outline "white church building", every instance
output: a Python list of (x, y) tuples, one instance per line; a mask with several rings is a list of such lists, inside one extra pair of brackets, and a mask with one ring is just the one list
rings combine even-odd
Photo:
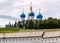
[(0, 43), (60, 43), (60, 32), (22, 32), (18, 33), (1, 33), (0, 36)]

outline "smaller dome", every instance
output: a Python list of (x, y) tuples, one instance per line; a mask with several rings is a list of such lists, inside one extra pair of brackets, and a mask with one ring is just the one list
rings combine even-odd
[(37, 16), (37, 18), (42, 18), (43, 17), (41, 13), (40, 12)]
[(34, 16), (34, 12), (31, 11), (29, 14), (29, 16)]
[(21, 18), (25, 18), (26, 16), (23, 12), (20, 16)]

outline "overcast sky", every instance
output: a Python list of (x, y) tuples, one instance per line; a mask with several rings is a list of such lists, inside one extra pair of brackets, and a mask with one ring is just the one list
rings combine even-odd
[(27, 20), (27, 16), (29, 13), (30, 2), (32, 2), (33, 10), (35, 14), (35, 20), (36, 18), (36, 17), (39, 11), (39, 7), (41, 9), (40, 13), (41, 12), (43, 16), (43, 20), (45, 18), (52, 17), (56, 18), (60, 18), (60, 0), (0, 0), (0, 27), (4, 27), (4, 25), (9, 23), (10, 21), (11, 23), (11, 24), (15, 22), (13, 21), (21, 20), (20, 15), (22, 12), (22, 8), (24, 8), (24, 13), (26, 14), (26, 18)]

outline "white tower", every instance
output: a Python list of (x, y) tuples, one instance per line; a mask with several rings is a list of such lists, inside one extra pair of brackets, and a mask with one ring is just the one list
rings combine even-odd
[(34, 20), (34, 12), (32, 10), (32, 3), (31, 1), (30, 8), (30, 12), (28, 16), (28, 20)]

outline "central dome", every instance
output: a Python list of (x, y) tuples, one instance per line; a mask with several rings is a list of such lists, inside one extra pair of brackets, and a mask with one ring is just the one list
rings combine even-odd
[(23, 12), (20, 16), (21, 18), (25, 18), (26, 16)]
[(34, 12), (32, 10), (29, 14), (29, 16), (34, 16)]
[(38, 13), (37, 18), (42, 18), (43, 17), (41, 13), (39, 11), (39, 15)]

